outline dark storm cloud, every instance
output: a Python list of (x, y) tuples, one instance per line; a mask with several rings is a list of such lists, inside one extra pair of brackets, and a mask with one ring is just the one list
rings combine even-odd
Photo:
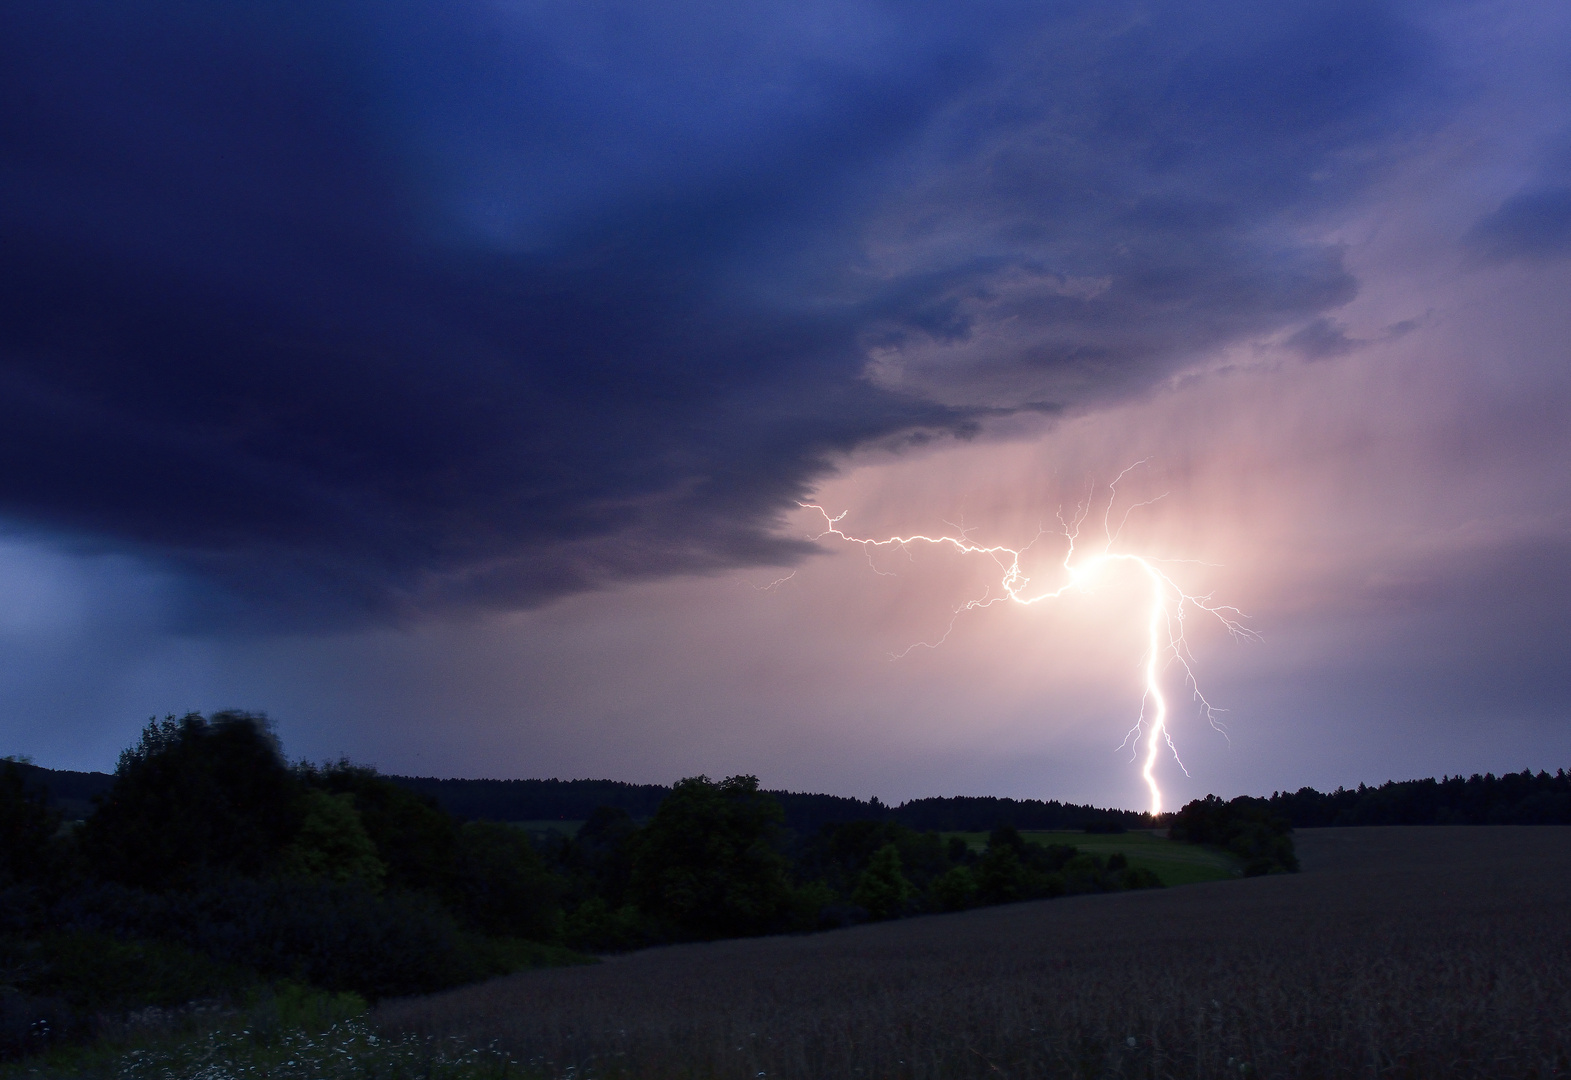
[(1571, 186), (1560, 184), (1531, 187), (1509, 198), (1496, 210), (1479, 221), (1464, 238), (1465, 245), (1475, 257), (1487, 262), (1505, 262), (1518, 259), (1537, 261), (1571, 256)]
[(210, 615), (233, 616), (258, 603), (307, 619), (406, 616), (454, 607), (523, 605), (626, 578), (795, 559), (805, 547), (773, 537), (769, 526), (842, 451), (867, 443), (962, 431), (997, 408), (1071, 408), (1141, 390), (1198, 351), (1312, 320), (1355, 295), (1338, 250), (1299, 240), (1302, 222), (1351, 198), (1381, 161), (1381, 148), (1441, 101), (1422, 39), (1386, 4), (1120, 6), (927, 4), (15, 3), (0, 18), (0, 508), (15, 522), (151, 557), (185, 572)]
[(1326, 317), (1317, 317), (1284, 339), (1284, 346), (1298, 353), (1308, 360), (1318, 360), (1344, 355), (1354, 350), (1357, 345), (1334, 320)]

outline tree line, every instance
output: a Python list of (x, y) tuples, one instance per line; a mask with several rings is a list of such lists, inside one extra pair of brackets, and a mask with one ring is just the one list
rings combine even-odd
[(1528, 770), (1497, 776), (1490, 774), (1386, 782), (1375, 788), (1361, 784), (1355, 789), (1340, 788), (1326, 794), (1306, 786), (1295, 792), (1276, 792), (1263, 802), (1295, 828), (1372, 825), (1523, 824), (1571, 824), (1571, 775), (1562, 769), (1553, 774)]
[[(890, 806), (875, 797), (871, 799), (770, 789), (767, 793), (781, 805), (786, 827), (802, 834), (829, 824), (877, 819), (890, 820), (917, 830), (985, 832), (1001, 821), (1028, 830), (1110, 831), (1155, 827), (1158, 822), (1146, 813), (1047, 800), (988, 797), (928, 797)], [(387, 779), (430, 799), (461, 820), (517, 821), (584, 821), (601, 806), (625, 810), (638, 821), (647, 820), (672, 790), (672, 786), (603, 780), (518, 779), (510, 780), (416, 777), (388, 774)], [(84, 818), (91, 811), (92, 799), (106, 792), (115, 780), (110, 774), (51, 770), (22, 766), (32, 780), (46, 785), (68, 815)]]
[(790, 828), (781, 801), (749, 776), (687, 778), (670, 787), (643, 821), (623, 807), (599, 806), (575, 834), (534, 834), (500, 821), (462, 820), (432, 797), (349, 761), (289, 764), (264, 718), (236, 711), (154, 720), (121, 756), (111, 781), (93, 794), (69, 786), (68, 800), (91, 794), (91, 814), (72, 822), (37, 781), (43, 772), (13, 761), (0, 764), (0, 1049), (14, 1053), (72, 1032), (108, 1010), (220, 997), (278, 979), (375, 998), (428, 991), (543, 963), (588, 962), (586, 954), (663, 943), (815, 929), (1027, 899), (1160, 885), (1154, 874), (1068, 846), (1031, 843), (1011, 824), (996, 824), (983, 844), (915, 829), (887, 815), (824, 823), (806, 833)]
[[(930, 797), (891, 806), (874, 797), (869, 799), (769, 789), (766, 793), (780, 805), (786, 827), (804, 834), (828, 824), (870, 820), (888, 820), (916, 830), (986, 831), (1002, 821), (1023, 829), (1079, 831), (1089, 826), (1108, 830), (1153, 827), (1154, 821), (1144, 813), (1043, 800), (984, 797)], [(622, 809), (638, 820), (647, 820), (673, 789), (668, 786), (597, 780), (493, 780), (392, 776), (393, 781), (432, 798), (450, 812), (464, 819), (506, 821), (557, 820), (582, 821), (601, 806)]]

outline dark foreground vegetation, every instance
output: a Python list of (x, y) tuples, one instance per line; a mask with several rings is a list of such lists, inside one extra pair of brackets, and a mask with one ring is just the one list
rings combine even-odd
[(373, 1016), (384, 1029), (498, 1045), (538, 1076), (673, 1078), (829, 1077), (952, 1080), (1052, 1077), (1547, 1078), (1571, 1074), (1571, 828), (1324, 829), (1299, 837), (1305, 873), (1175, 889), (1009, 906), (812, 935), (659, 948), (596, 967), (527, 973), (434, 997), (385, 1003)]
[[(807, 931), (1074, 894), (1148, 889), (1163, 882), (1118, 852), (1091, 853), (1066, 842), (1035, 843), (1010, 823), (995, 824), (981, 845), (964, 836), (918, 831), (887, 817), (825, 823), (805, 834), (789, 828), (780, 801), (748, 777), (686, 779), (671, 787), (643, 822), (622, 808), (599, 806), (572, 835), (455, 817), (431, 797), (351, 762), (288, 765), (264, 718), (239, 712), (154, 721), (122, 756), (111, 783), (89, 791), (93, 774), (66, 774), (54, 801), (36, 782), (54, 775), (17, 762), (0, 763), (0, 1057), (22, 1055), (123, 1030), (126, 1017), (147, 1010), (235, 1010), (303, 991), (364, 1001), (434, 991), (532, 967), (592, 961), (587, 952), (615, 952), (653, 945)], [(1247, 800), (1198, 809), (1188, 838), (1236, 853), (1251, 874), (1292, 868), (1287, 826)], [(1086, 819), (1090, 829), (1122, 829), (1121, 818)]]
[(369, 999), (438, 989), (542, 964), (590, 960), (559, 946), (559, 882), (520, 830), (492, 823), (462, 823), (368, 769), (346, 764), (289, 767), (261, 719), (234, 713), (150, 722), (139, 743), (122, 754), (114, 783), (85, 822), (72, 826), (14, 762), (0, 764), (0, 1058), (96, 1038), (124, 1027), (125, 1017), (148, 1010), (222, 1009), (270, 998), (287, 985)]

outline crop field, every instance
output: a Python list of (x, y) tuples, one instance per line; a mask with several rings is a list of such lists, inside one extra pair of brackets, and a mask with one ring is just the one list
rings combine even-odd
[[(1230, 879), (1242, 875), (1242, 862), (1229, 854), (1212, 848), (1170, 841), (1156, 832), (1142, 831), (1108, 834), (1062, 831), (1020, 830), (1024, 839), (1046, 845), (1057, 844), (1074, 846), (1082, 851), (1104, 856), (1123, 852), (1131, 866), (1154, 871), (1164, 885), (1173, 886)], [(974, 850), (980, 851), (986, 846), (988, 834), (984, 832), (955, 832), (943, 834), (945, 838), (956, 836), (963, 837)]]
[(650, 949), (590, 967), (526, 973), (436, 996), (385, 1003), (373, 1016), (384, 1031), (448, 1037), (504, 1048), (543, 1076), (825, 1080), (1071, 1077), (1462, 1077), (1504, 1080), (1571, 1076), (1571, 827), (1457, 827), (1320, 829), (1297, 834), (1304, 873), (1027, 903), (807, 935)]

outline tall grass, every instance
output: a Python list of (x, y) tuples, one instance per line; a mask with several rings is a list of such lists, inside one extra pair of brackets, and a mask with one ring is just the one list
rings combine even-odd
[(543, 1075), (557, 1077), (778, 1078), (1253, 1077), (1475, 1077), (1499, 1080), (1571, 1076), (1571, 828), (1456, 828), (1328, 830), (1298, 834), (1305, 874), (1023, 904), (810, 935), (650, 950), (590, 968), (529, 973), (437, 996), (385, 1004), (373, 1017), (383, 1030), (496, 1044)]
[(222, 1009), (215, 1015), (188, 1009), (147, 1009), (124, 1019), (95, 1044), (63, 1047), (48, 1054), (0, 1066), (0, 1080), (532, 1080), (538, 1073), (524, 1069), (498, 1048), (436, 1037), (387, 1037), (368, 1025), (365, 1001), (352, 994), (330, 994), (286, 984), (241, 1007)]

